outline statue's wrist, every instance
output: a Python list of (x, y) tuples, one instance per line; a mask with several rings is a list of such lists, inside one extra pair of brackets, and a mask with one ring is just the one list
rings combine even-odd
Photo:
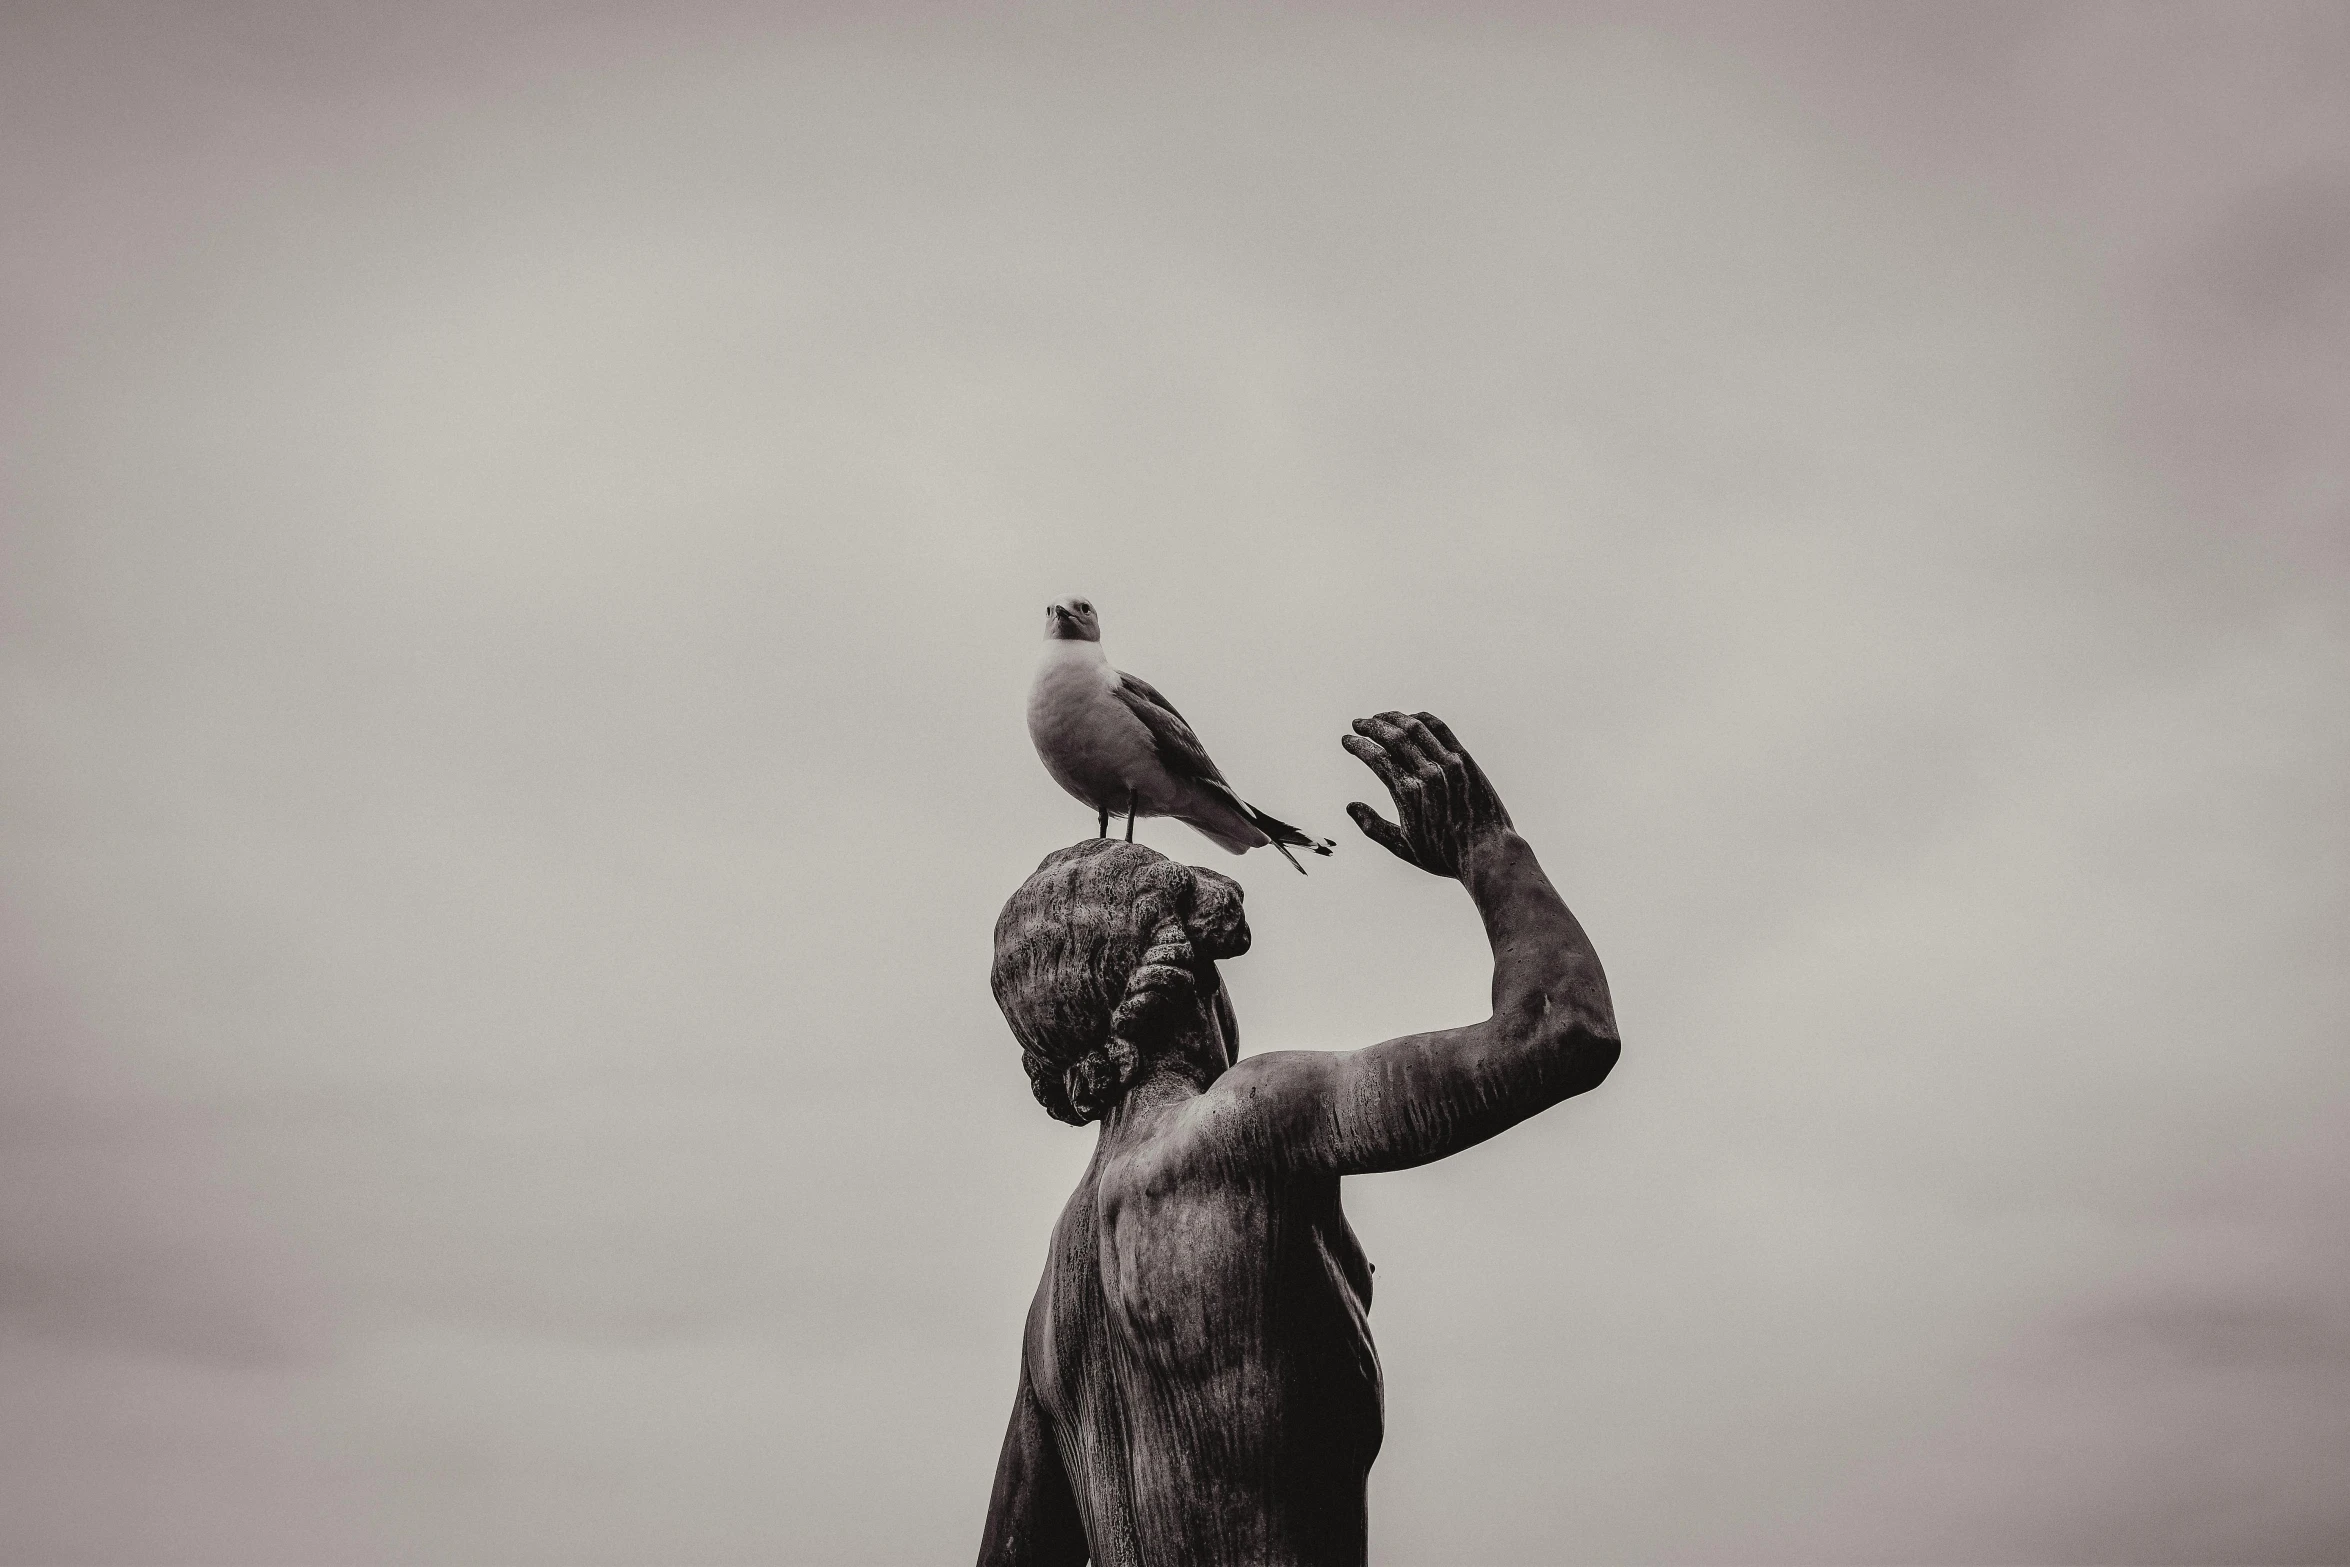
[(1512, 875), (1523, 858), (1531, 853), (1530, 846), (1512, 829), (1503, 827), (1481, 834), (1463, 847), (1459, 859), (1459, 878), (1475, 894), (1483, 884)]

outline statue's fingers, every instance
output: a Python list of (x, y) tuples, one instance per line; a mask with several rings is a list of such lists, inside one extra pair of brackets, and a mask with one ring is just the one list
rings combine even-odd
[[(1372, 770), (1391, 794), (1396, 793), (1408, 776), (1394, 757), (1375, 740), (1356, 734), (1341, 737), (1342, 747)], [(1361, 731), (1366, 721), (1357, 721), (1356, 728)]]
[(1493, 793), (1477, 764), (1445, 723), (1433, 713), (1421, 712), (1413, 716), (1441, 749), (1443, 764), (1452, 787), (1455, 805), (1461, 809), (1476, 810), (1482, 799)]
[(1406, 753), (1412, 757), (1417, 775), (1424, 785), (1432, 810), (1447, 815), (1470, 802), (1457, 752), (1450, 752), (1416, 715), (1395, 714), (1395, 721), (1404, 738)]
[(1460, 743), (1443, 721), (1431, 713), (1423, 712), (1414, 716), (1445, 749), (1458, 759), (1461, 773), (1468, 786), (1470, 797), (1483, 796), (1491, 799), (1495, 808), (1499, 808), (1498, 795), (1477, 762)]
[(1387, 759), (1380, 775), (1394, 797), (1399, 816), (1412, 823), (1445, 820), (1456, 808), (1455, 790), (1436, 755), (1433, 740), (1422, 731), (1416, 735), (1406, 714), (1391, 710), (1357, 722), (1354, 728), (1377, 743)]
[(1388, 711), (1366, 721), (1370, 727), (1364, 731), (1395, 755), (1405, 768), (1416, 773), (1439, 764), (1432, 744), (1423, 733), (1415, 733), (1408, 716), (1398, 711)]
[(1402, 830), (1395, 824), (1384, 819), (1370, 806), (1361, 802), (1352, 802), (1347, 807), (1348, 814), (1365, 836), (1407, 862), (1417, 866), (1419, 862)]
[(1402, 730), (1391, 720), (1397, 715), (1381, 713), (1354, 720), (1351, 727), (1356, 734), (1389, 747), (1399, 747), (1403, 740)]
[(1396, 722), (1412, 740), (1414, 744), (1425, 750), (1433, 757), (1440, 757), (1445, 748), (1420, 714), (1400, 714), (1396, 714)]
[(1418, 724), (1424, 728), (1445, 751), (1460, 757), (1466, 762), (1467, 752), (1443, 721), (1432, 713), (1423, 711), (1412, 715)]

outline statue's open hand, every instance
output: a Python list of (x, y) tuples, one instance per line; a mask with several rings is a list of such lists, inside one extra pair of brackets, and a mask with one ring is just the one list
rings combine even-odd
[(1471, 850), (1512, 830), (1509, 815), (1489, 781), (1442, 721), (1427, 712), (1411, 715), (1391, 711), (1353, 722), (1353, 734), (1341, 738), (1344, 748), (1376, 773), (1394, 799), (1398, 822), (1388, 822), (1366, 803), (1350, 803), (1347, 811), (1364, 834), (1409, 863), (1438, 876), (1460, 877)]

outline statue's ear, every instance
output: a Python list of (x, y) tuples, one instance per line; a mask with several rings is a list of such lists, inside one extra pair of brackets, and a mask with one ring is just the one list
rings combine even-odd
[(1192, 896), (1184, 918), (1185, 929), (1198, 956), (1212, 960), (1237, 957), (1248, 951), (1252, 938), (1242, 909), (1243, 889), (1231, 878), (1203, 867), (1191, 867), (1193, 878)]
[(1141, 1057), (1133, 1043), (1114, 1036), (1065, 1069), (1063, 1081), (1067, 1099), (1079, 1124), (1099, 1118), (1115, 1105), (1139, 1073)]

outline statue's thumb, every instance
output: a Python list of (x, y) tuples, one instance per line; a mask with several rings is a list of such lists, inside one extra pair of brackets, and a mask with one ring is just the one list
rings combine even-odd
[(1401, 829), (1380, 816), (1371, 806), (1361, 802), (1352, 802), (1347, 807), (1348, 813), (1363, 834), (1398, 857), (1415, 866), (1419, 863)]

